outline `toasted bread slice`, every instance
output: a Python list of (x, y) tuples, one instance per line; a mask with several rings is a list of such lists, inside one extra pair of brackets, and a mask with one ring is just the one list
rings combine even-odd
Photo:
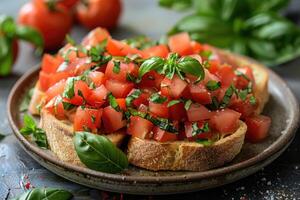
[(192, 171), (202, 171), (224, 165), (226, 163), (231, 161), (240, 151), (243, 145), (247, 127), (245, 123), (241, 121), (238, 130), (224, 138), (219, 140), (209, 147), (195, 142), (184, 141), (164, 142), (164, 143), (151, 140), (144, 140), (133, 136), (129, 142), (127, 154), (129, 162), (134, 165), (143, 168), (155, 171), (164, 170), (168, 170), (177, 171), (181, 170)]
[(37, 82), (34, 88), (33, 94), (29, 105), (28, 107), (28, 111), (33, 115), (37, 115), (41, 114), (38, 112), (40, 112), (38, 108), (38, 105), (41, 105), (43, 102), (45, 98), (45, 93), (39, 89), (39, 82)]
[[(73, 143), (73, 127), (71, 122), (67, 121), (59, 120), (54, 116), (45, 110), (42, 110), (41, 114), (40, 123), (40, 127), (46, 131), (47, 138), (51, 151), (55, 153), (60, 160), (80, 166), (84, 166), (79, 159), (75, 150)], [(126, 136), (123, 131), (119, 131), (108, 135), (105, 135), (108, 139), (116, 145), (120, 146), (123, 140)]]

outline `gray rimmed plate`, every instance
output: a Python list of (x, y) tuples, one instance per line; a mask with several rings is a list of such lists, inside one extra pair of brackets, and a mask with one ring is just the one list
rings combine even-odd
[(8, 101), (8, 115), (10, 123), (16, 137), (25, 151), (44, 167), (57, 174), (65, 178), (83, 185), (103, 190), (134, 194), (169, 194), (189, 192), (220, 186), (240, 179), (254, 173), (274, 160), (286, 149), (293, 139), (299, 123), (299, 108), (298, 103), (291, 91), (283, 80), (270, 70), (268, 70), (270, 76), (269, 85), (270, 99), (265, 108), (264, 113), (272, 118), (272, 123), (270, 131), (270, 135), (264, 142), (256, 144), (245, 143), (241, 152), (232, 162), (222, 167), (202, 172), (153, 172), (130, 166), (128, 170), (122, 174), (112, 174), (99, 172), (85, 168), (72, 165), (58, 160), (51, 151), (43, 150), (28, 141), (20, 134), (19, 129), (22, 124), (22, 113), (18, 112), (22, 100), (27, 91), (35, 84), (38, 76), (39, 68), (34, 68), (20, 78), (11, 91)]

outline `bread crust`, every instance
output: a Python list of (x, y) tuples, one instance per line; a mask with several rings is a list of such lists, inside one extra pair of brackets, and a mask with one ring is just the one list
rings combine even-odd
[[(42, 110), (41, 115), (40, 122), (40, 126), (46, 133), (48, 142), (51, 150), (60, 160), (80, 166), (85, 166), (81, 162), (75, 150), (73, 143), (73, 127), (69, 121), (58, 120), (51, 114), (45, 110)], [(123, 140), (126, 136), (123, 131), (119, 131), (108, 135), (105, 135), (108, 139), (116, 145), (119, 146), (121, 145)]]
[(130, 163), (136, 166), (154, 171), (165, 170), (180, 171), (178, 170), (193, 171), (202, 171), (221, 166), (230, 161), (239, 153), (243, 145), (245, 135), (247, 128), (246, 124), (240, 120), (240, 126), (236, 132), (224, 138), (219, 140), (210, 146), (205, 146), (195, 142), (183, 141), (167, 142), (163, 143), (152, 140), (145, 140), (135, 137), (131, 138), (128, 145), (127, 156)]

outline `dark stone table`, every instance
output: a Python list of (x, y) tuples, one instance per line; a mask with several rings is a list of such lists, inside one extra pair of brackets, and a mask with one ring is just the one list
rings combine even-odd
[[(30, 45), (21, 43), (21, 54), (15, 66), (13, 75), (6, 78), (0, 78), (0, 132), (8, 136), (0, 142), (0, 200), (4, 199), (8, 199), (22, 193), (26, 187), (55, 187), (64, 188), (72, 191), (76, 199), (271, 199), (300, 199), (300, 133), (299, 130), (293, 142), (287, 150), (277, 159), (271, 164), (257, 173), (234, 183), (228, 185), (213, 189), (192, 193), (177, 195), (155, 197), (138, 196), (109, 193), (84, 187), (61, 178), (42, 167), (24, 152), (19, 145), (11, 132), (6, 116), (6, 103), (8, 94), (11, 88), (18, 78), (30, 67), (38, 63), (40, 58), (34, 56)], [(140, 34), (146, 34), (155, 39), (167, 31), (176, 20), (180, 18), (180, 14), (165, 10), (156, 6), (156, 1), (144, 0), (124, 0), (124, 11), (120, 25), (118, 29), (112, 32), (113, 37), (120, 39)], [(300, 99), (300, 59), (274, 69), (278, 73), (288, 82), (298, 99)], [(19, 8), (27, 0), (0, 0), (0, 13), (16, 16)], [(82, 28), (75, 26), (72, 31), (72, 36), (78, 40), (88, 32)], [(299, 6), (299, 1), (294, 1), (289, 10), (296, 11)]]

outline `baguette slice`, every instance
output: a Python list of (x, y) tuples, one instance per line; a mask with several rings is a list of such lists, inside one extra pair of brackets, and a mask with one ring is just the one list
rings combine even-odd
[(247, 128), (246, 124), (240, 120), (240, 125), (237, 131), (230, 135), (224, 138), (219, 140), (210, 146), (205, 146), (196, 142), (182, 141), (167, 142), (163, 143), (152, 140), (144, 140), (136, 137), (132, 137), (128, 145), (127, 157), (130, 163), (136, 166), (154, 171), (165, 170), (180, 171), (178, 170), (195, 171), (202, 171), (221, 166), (230, 161), (239, 153), (243, 145), (245, 135)]
[[(51, 151), (54, 152), (59, 159), (66, 162), (81, 166), (85, 166), (81, 162), (75, 150), (73, 143), (73, 128), (72, 124), (68, 121), (64, 121), (56, 119), (53, 115), (45, 110), (42, 110), (41, 114), (40, 123), (40, 127), (45, 130), (47, 138)], [(105, 135), (111, 142), (118, 146), (120, 146), (126, 136), (123, 131), (119, 131), (108, 135)]]

